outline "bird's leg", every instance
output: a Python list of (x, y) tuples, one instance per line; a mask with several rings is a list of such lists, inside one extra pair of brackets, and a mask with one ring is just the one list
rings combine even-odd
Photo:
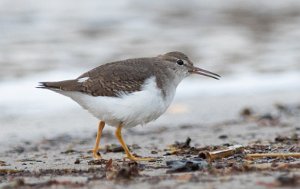
[(123, 148), (126, 154), (128, 159), (135, 161), (150, 161), (154, 159), (152, 158), (144, 158), (136, 157), (133, 155), (131, 153), (124, 140), (123, 139), (121, 131), (123, 126), (124, 125), (120, 124), (117, 129), (115, 133), (116, 137), (119, 141)]
[(101, 159), (101, 155), (98, 154), (99, 145), (101, 136), (102, 135), (102, 131), (105, 125), (105, 122), (104, 121), (100, 121), (98, 126), (98, 130), (97, 134), (96, 141), (93, 151), (93, 158), (96, 159)]

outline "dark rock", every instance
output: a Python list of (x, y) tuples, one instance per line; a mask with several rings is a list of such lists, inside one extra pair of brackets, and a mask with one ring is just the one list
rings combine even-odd
[(281, 175), (276, 179), (280, 184), (282, 186), (296, 186), (298, 181), (299, 181), (299, 177), (298, 177), (295, 175)]
[(94, 160), (88, 161), (88, 165), (102, 165), (107, 164), (108, 160), (102, 159), (98, 159), (100, 160)]
[(240, 113), (241, 116), (245, 118), (250, 117), (248, 116), (252, 116), (253, 112), (250, 108), (244, 108)]
[(138, 164), (135, 162), (131, 162), (126, 165), (121, 167), (121, 168), (117, 173), (116, 178), (129, 179), (134, 176), (138, 176), (139, 175)]
[(75, 164), (80, 164), (80, 160), (77, 158), (74, 163)]
[(140, 168), (138, 163), (134, 161), (127, 162), (123, 162), (121, 165), (111, 160), (109, 160), (106, 165), (106, 176), (109, 180), (114, 179), (126, 179), (124, 180), (130, 179), (133, 177), (139, 176), (139, 170)]
[(115, 152), (113, 153), (120, 152), (124, 152), (124, 150), (122, 146), (120, 145), (114, 144), (110, 144), (112, 145), (107, 145), (106, 148), (106, 152)]
[(185, 159), (181, 160), (177, 160), (167, 161), (166, 164), (172, 169), (168, 170), (167, 169), (167, 173), (185, 172), (188, 172), (200, 170), (207, 167), (208, 165), (208, 163), (204, 160), (201, 158), (194, 158), (190, 160)]
[(25, 148), (21, 146), (18, 146), (14, 148), (13, 151), (14, 152), (21, 154), (22, 153), (25, 151)]
[(229, 137), (226, 135), (221, 135), (217, 138), (222, 139), (227, 139)]
[(67, 154), (80, 153), (80, 152), (73, 149), (69, 149), (63, 152), (60, 153), (62, 154)]
[(191, 139), (192, 138), (188, 137), (185, 142), (178, 142), (176, 141), (174, 146), (178, 148), (189, 148), (190, 146)]

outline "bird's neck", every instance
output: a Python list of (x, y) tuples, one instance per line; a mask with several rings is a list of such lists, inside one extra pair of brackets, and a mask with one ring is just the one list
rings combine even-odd
[(175, 95), (176, 89), (178, 85), (182, 79), (177, 77), (176, 75), (170, 72), (169, 73), (161, 74), (159, 74), (155, 75), (157, 86), (161, 91), (163, 96), (165, 99), (169, 98), (173, 99), (174, 95)]

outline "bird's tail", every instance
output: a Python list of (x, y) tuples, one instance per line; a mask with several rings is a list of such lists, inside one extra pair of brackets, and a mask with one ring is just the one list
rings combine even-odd
[(46, 89), (58, 90), (71, 91), (76, 90), (79, 86), (80, 88), (80, 83), (79, 83), (75, 80), (64, 80), (66, 81), (49, 82), (39, 82), (39, 86), (35, 87), (37, 88)]

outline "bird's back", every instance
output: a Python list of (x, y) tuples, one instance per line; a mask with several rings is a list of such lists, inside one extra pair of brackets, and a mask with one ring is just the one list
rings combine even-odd
[(162, 77), (168, 77), (166, 72), (164, 73), (165, 70), (161, 68), (162, 64), (159, 59), (154, 57), (155, 58), (147, 58), (129, 59), (105, 64), (97, 67), (81, 75), (77, 78), (73, 80), (67, 80), (55, 82), (41, 82), (41, 88), (45, 88), (57, 90), (70, 91), (75, 91), (94, 96), (104, 96), (117, 97), (121, 93), (131, 93), (136, 91), (140, 91), (143, 84), (144, 84), (145, 80), (153, 76), (155, 76), (157, 82), (157, 86), (162, 90), (165, 90), (162, 81)]

